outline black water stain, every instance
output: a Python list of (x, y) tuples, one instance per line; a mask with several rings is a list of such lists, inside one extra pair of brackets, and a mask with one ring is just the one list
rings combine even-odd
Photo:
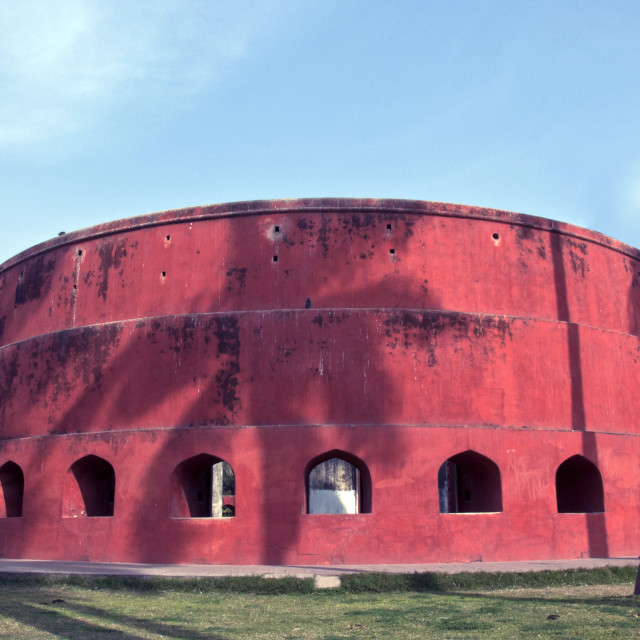
[(218, 358), (222, 361), (222, 365), (215, 377), (223, 405), (228, 412), (235, 413), (239, 407), (240, 401), (238, 394), (239, 384), (238, 375), (240, 371), (240, 331), (237, 317), (233, 316), (215, 317), (215, 328), (214, 332), (218, 340)]
[(191, 348), (196, 337), (196, 330), (198, 326), (198, 321), (196, 317), (190, 316), (183, 317), (182, 326), (176, 326), (170, 325), (166, 327), (166, 332), (171, 340), (169, 347), (174, 353), (188, 352)]
[(576, 249), (585, 256), (586, 256), (588, 252), (587, 247), (587, 242), (581, 242), (575, 241), (569, 238), (566, 238), (565, 241), (567, 245), (571, 247)]
[(350, 223), (354, 228), (359, 229), (370, 227), (373, 225), (375, 226), (375, 219), (372, 214), (368, 213), (362, 214), (352, 214)]
[(585, 272), (590, 270), (585, 261), (584, 257), (578, 254), (572, 250), (569, 250), (569, 255), (571, 266), (575, 274), (580, 275), (583, 279), (585, 276)]
[[(104, 368), (109, 359), (110, 352), (118, 346), (123, 327), (121, 323), (113, 323), (97, 327), (85, 327), (80, 330), (71, 330), (58, 332), (52, 335), (50, 344), (46, 349), (53, 354), (53, 360), (46, 358), (46, 368), (51, 377), (55, 382), (53, 390), (53, 399), (58, 400), (59, 395), (69, 395), (76, 381), (80, 380), (88, 388), (100, 388), (104, 373)], [(68, 373), (74, 373), (71, 382)]]
[(105, 302), (107, 297), (109, 285), (109, 273), (111, 269), (116, 269), (120, 267), (123, 258), (127, 256), (126, 238), (121, 238), (115, 239), (108, 238), (102, 240), (98, 250), (100, 258), (100, 264), (99, 268), (101, 275), (98, 292), (98, 296), (102, 297)]
[[(437, 349), (439, 336), (443, 333), (454, 333), (442, 343), (449, 344), (452, 337), (454, 344), (464, 341), (469, 342), (472, 335), (477, 338), (486, 338), (491, 335), (500, 337), (501, 347), (505, 346), (507, 339), (511, 341), (513, 337), (510, 324), (505, 318), (490, 316), (476, 317), (463, 314), (445, 314), (429, 312), (420, 313), (405, 311), (390, 314), (384, 323), (387, 328), (385, 332), (388, 339), (387, 348), (394, 349), (401, 347), (407, 350), (417, 349), (424, 350), (427, 354), (427, 365), (434, 368), (439, 364)], [(488, 355), (493, 351), (490, 340), (485, 339), (481, 341), (484, 353)]]
[(53, 274), (56, 264), (55, 259), (49, 259), (45, 260), (44, 256), (39, 256), (28, 263), (25, 271), (21, 272), (19, 276), (15, 294), (15, 304), (20, 305), (30, 301), (35, 300), (46, 294), (50, 291)]
[(515, 230), (516, 232), (516, 241), (521, 242), (524, 240), (532, 240), (534, 236), (534, 232), (532, 228), (524, 226), (516, 226)]
[(245, 290), (247, 267), (238, 268), (240, 267), (235, 267), (233, 268), (229, 268), (226, 273), (227, 281), (227, 286), (226, 288), (227, 292), (232, 293), (235, 289), (239, 295), (243, 294)]
[(14, 395), (14, 382), (18, 379), (19, 373), (19, 346), (7, 352), (0, 354), (0, 422), (4, 423), (7, 404)]
[(329, 239), (332, 235), (330, 229), (329, 218), (326, 216), (322, 216), (320, 228), (317, 235), (319, 241), (323, 248), (323, 256), (327, 257), (329, 250)]

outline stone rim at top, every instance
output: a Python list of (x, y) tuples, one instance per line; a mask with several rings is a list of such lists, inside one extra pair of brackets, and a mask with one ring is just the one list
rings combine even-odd
[(476, 206), (408, 199), (354, 198), (296, 198), (292, 199), (274, 199), (243, 201), (187, 207), (123, 218), (70, 232), (37, 244), (17, 254), (0, 264), (0, 273), (30, 258), (68, 245), (129, 231), (159, 226), (211, 219), (280, 213), (302, 213), (332, 211), (376, 213), (421, 214), (455, 218), (467, 218), (490, 221), (538, 229), (584, 240), (617, 251), (635, 259), (640, 259), (640, 250), (599, 232), (547, 218), (502, 210)]

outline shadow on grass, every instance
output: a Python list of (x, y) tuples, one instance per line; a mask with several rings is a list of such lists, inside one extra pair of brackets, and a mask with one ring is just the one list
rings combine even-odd
[(373, 609), (351, 609), (348, 614), (364, 621), (368, 620), (394, 628), (421, 625), (426, 630), (444, 632), (482, 632), (482, 636), (491, 637), (491, 631), (508, 625), (514, 634), (525, 633), (545, 638), (566, 633), (563, 637), (578, 637), (581, 626), (587, 626), (603, 634), (590, 637), (609, 637), (609, 631), (614, 627), (618, 633), (632, 637), (639, 627), (640, 601), (632, 597), (546, 597), (544, 591), (538, 596), (521, 596), (498, 593), (459, 592), (455, 593), (416, 593), (396, 606), (377, 606)]
[(163, 637), (174, 638), (180, 640), (228, 640), (225, 636), (219, 635), (211, 631), (201, 632), (191, 630), (179, 624), (171, 624), (119, 614), (96, 607), (65, 602), (51, 605), (46, 604), (22, 603), (20, 607), (21, 613), (4, 609), (0, 613), (0, 617), (13, 620), (24, 627), (49, 633), (56, 637), (71, 640), (86, 640), (90, 638), (102, 637), (103, 634), (127, 640), (143, 640), (144, 636), (133, 632), (122, 630), (117, 627), (131, 627)]
[(488, 600), (513, 603), (542, 603), (552, 605), (576, 605), (605, 610), (611, 613), (622, 607), (628, 610), (630, 608), (636, 609), (640, 614), (640, 600), (631, 595), (625, 597), (617, 596), (589, 597), (585, 598), (577, 596), (558, 597), (556, 596), (550, 597), (543, 594), (539, 596), (527, 596), (509, 595), (501, 593), (480, 593), (464, 592), (466, 593), (450, 594), (465, 598), (483, 600)]

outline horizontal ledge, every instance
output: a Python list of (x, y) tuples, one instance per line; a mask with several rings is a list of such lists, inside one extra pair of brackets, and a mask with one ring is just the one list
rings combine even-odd
[(8, 443), (53, 438), (81, 438), (92, 437), (103, 440), (107, 436), (115, 436), (136, 434), (140, 436), (156, 433), (169, 433), (179, 431), (209, 431), (221, 429), (311, 429), (336, 428), (349, 429), (359, 428), (368, 429), (418, 429), (422, 430), (435, 429), (488, 430), (515, 432), (531, 434), (540, 433), (561, 433), (572, 434), (576, 437), (583, 437), (586, 433), (601, 437), (616, 437), (635, 438), (640, 437), (640, 433), (633, 433), (595, 430), (575, 430), (570, 428), (550, 427), (532, 427), (524, 425), (466, 424), (420, 423), (388, 423), (279, 423), (256, 425), (237, 425), (221, 424), (188, 426), (182, 425), (173, 426), (137, 427), (97, 431), (53, 433), (0, 438), (0, 443)]
[(493, 313), (424, 308), (384, 307), (320, 307), (312, 309), (294, 308), (288, 308), (214, 311), (128, 318), (99, 323), (76, 326), (35, 335), (0, 346), (0, 353), (3, 349), (49, 336), (117, 325), (127, 325), (135, 323), (169, 320), (209, 318), (236, 316), (282, 314), (301, 314), (310, 315), (322, 313), (337, 313), (352, 312), (356, 314), (382, 314), (409, 313), (451, 317), (462, 316), (473, 318), (492, 319), (502, 319), (508, 321), (533, 322), (563, 326), (574, 326), (590, 330), (640, 339), (637, 335), (612, 329), (550, 318), (514, 315), (497, 314)]
[(481, 512), (440, 512), (439, 515), (444, 516), (472, 516), (479, 515), (483, 516), (490, 515), (500, 515), (504, 513), (504, 511), (483, 511)]

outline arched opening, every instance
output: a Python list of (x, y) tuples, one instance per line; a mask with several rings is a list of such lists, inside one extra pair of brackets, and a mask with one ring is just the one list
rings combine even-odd
[(574, 455), (562, 463), (558, 468), (556, 474), (556, 486), (557, 508), (559, 513), (593, 513), (604, 512), (604, 494), (602, 477), (596, 465), (586, 458), (580, 455)]
[(232, 468), (226, 461), (208, 454), (199, 454), (180, 463), (174, 471), (172, 479), (170, 514), (174, 518), (222, 518), (235, 516), (235, 476)]
[(111, 517), (114, 513), (115, 481), (115, 473), (111, 464), (105, 460), (95, 455), (88, 455), (73, 463), (66, 474), (63, 508), (63, 515), (69, 517)]
[(346, 514), (371, 513), (371, 478), (367, 467), (363, 461), (352, 455), (341, 451), (333, 450), (315, 458), (308, 464), (305, 470), (305, 477), (307, 504), (307, 514)]
[(441, 466), (438, 472), (438, 485), (440, 513), (465, 513), (502, 512), (501, 476), (498, 466), (490, 459), (476, 452), (470, 450), (458, 454), (446, 460)]
[(20, 467), (12, 461), (7, 461), (0, 469), (0, 517), (22, 517), (24, 486), (24, 476)]

